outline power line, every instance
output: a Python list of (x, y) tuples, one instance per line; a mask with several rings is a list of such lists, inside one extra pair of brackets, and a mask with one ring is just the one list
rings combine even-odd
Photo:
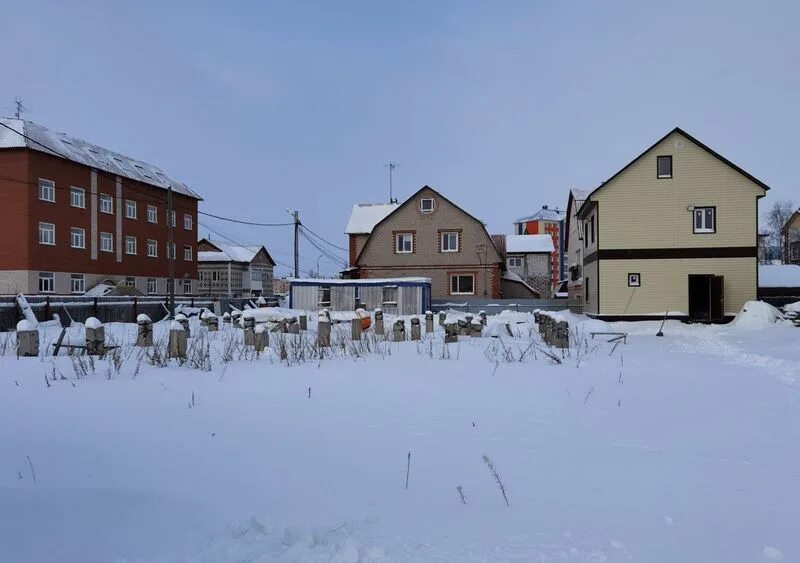
[(349, 253), (349, 250), (341, 247), (329, 242), (322, 237), (318, 235), (306, 226), (303, 224), (300, 226), (309, 233), (324, 243), (332, 247), (347, 253)]

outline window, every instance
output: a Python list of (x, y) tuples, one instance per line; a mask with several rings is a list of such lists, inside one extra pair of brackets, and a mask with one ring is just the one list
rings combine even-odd
[(50, 223), (39, 222), (39, 243), (45, 245), (55, 245), (55, 224)]
[(110, 233), (106, 233), (100, 232), (100, 250), (104, 252), (113, 252), (113, 235)]
[(81, 294), (85, 293), (85, 276), (82, 274), (71, 274), (70, 282), (71, 284), (71, 293), (76, 294)]
[(641, 275), (638, 273), (628, 273), (628, 287), (641, 287)]
[(396, 235), (396, 253), (413, 253), (413, 233), (400, 233)]
[(137, 279), (133, 276), (126, 276), (124, 282), (125, 280), (124, 286), (135, 288), (136, 286), (135, 279)]
[(467, 275), (452, 275), (450, 278), (450, 284), (451, 294), (460, 294), (471, 295), (475, 293), (474, 282), (474, 275), (471, 274)]
[(172, 244), (167, 246), (167, 258), (176, 259), (176, 244), (173, 242)]
[(432, 213), (435, 208), (435, 201), (431, 198), (421, 198), (419, 205), (420, 211), (423, 213)]
[(111, 196), (105, 194), (101, 194), (99, 198), (100, 204), (100, 212), (107, 214), (113, 214), (113, 200)]
[(695, 207), (694, 210), (693, 233), (715, 233), (715, 207)]
[(583, 229), (584, 237), (583, 235), (584, 248), (588, 248), (589, 243), (588, 230), (588, 220), (583, 222)]
[(212, 281), (219, 282), (217, 281), (222, 281), (222, 276), (220, 271), (216, 270), (215, 270), (211, 272), (212, 274)]
[(176, 225), (176, 213), (175, 211), (171, 211), (170, 214), (170, 226), (175, 227)]
[(72, 227), (70, 232), (71, 244), (71, 248), (85, 249), (85, 229), (82, 228)]
[(108, 163), (105, 159), (104, 157), (97, 149), (93, 148), (88, 148), (89, 153), (90, 153), (95, 160), (103, 164), (107, 165)]
[(672, 178), (672, 156), (657, 156), (657, 178), (662, 179), (667, 179)]
[(135, 201), (131, 200), (125, 200), (125, 217), (129, 219), (137, 219), (137, 205)]
[(54, 293), (54, 273), (50, 272), (40, 272), (38, 280), (38, 288), (40, 293)]
[(397, 305), (398, 286), (384, 286), (382, 289), (382, 303), (384, 304)]
[(256, 282), (261, 282), (263, 279), (263, 271), (261, 270), (256, 269), (252, 269), (250, 270), (251, 276), (251, 281)]
[(152, 239), (148, 239), (147, 244), (147, 256), (150, 257), (157, 257), (157, 241)]
[(193, 226), (193, 219), (192, 215), (188, 214), (184, 214), (184, 229), (187, 230), (192, 230)]
[(142, 165), (138, 164), (134, 164), (135, 167), (138, 171), (140, 173), (145, 177), (149, 179), (152, 179), (152, 177), (148, 172)]
[(318, 306), (322, 306), (325, 307), (330, 306), (331, 302), (331, 287), (318, 287)]
[(790, 259), (793, 261), (796, 261), (800, 255), (800, 246), (796, 243), (795, 243), (791, 245), (790, 253), (791, 253)]
[(85, 208), (85, 189), (76, 187), (70, 187), (70, 203), (72, 207), (81, 208)]
[(131, 171), (123, 160), (117, 157), (113, 157), (114, 160), (118, 167), (122, 169), (122, 170), (130, 175)]
[(190, 279), (184, 279), (183, 282), (183, 290), (184, 294), (189, 294), (191, 293), (192, 283)]
[(444, 232), (441, 236), (441, 252), (459, 252), (459, 232)]
[(184, 260), (187, 261), (192, 261), (193, 257), (193, 253), (192, 246), (190, 245), (185, 245), (184, 248)]
[(520, 257), (512, 257), (508, 259), (508, 266), (511, 267), (522, 267), (522, 258)]
[(43, 201), (55, 202), (55, 183), (52, 181), (44, 179), (39, 179), (39, 199)]
[(150, 294), (156, 294), (157, 292), (157, 287), (156, 278), (148, 278), (147, 281), (147, 293)]
[(150, 223), (157, 223), (157, 207), (153, 205), (148, 205), (147, 208), (147, 221)]
[(132, 236), (125, 236), (125, 250), (126, 254), (131, 255), (137, 255), (137, 241), (136, 237)]
[(590, 279), (591, 278), (588, 277), (584, 278), (584, 302), (588, 304), (590, 300), (589, 298), (590, 296)]

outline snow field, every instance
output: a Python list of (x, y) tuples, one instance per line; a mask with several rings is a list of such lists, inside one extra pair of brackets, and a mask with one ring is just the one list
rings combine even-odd
[[(798, 455), (797, 330), (785, 322), (759, 330), (666, 323), (663, 339), (654, 336), (661, 322), (605, 324), (565, 313), (582, 345), (565, 353), (543, 350), (530, 315), (509, 314), (516, 338), (470, 339), (445, 347), (439, 334), (424, 342), (349, 344), (335, 333), (349, 334), (349, 325), (334, 325), (334, 352), (323, 360), (289, 354), (289, 366), (279, 360), (277, 337), (270, 333), (271, 352), (255, 358), (239, 349), (225, 357), (236, 331), (229, 326), (207, 336), (192, 318), (193, 341), (207, 340), (211, 371), (137, 358), (134, 325), (106, 325), (106, 332), (122, 346), (119, 359), (95, 360), (86, 373), (69, 357), (16, 358), (8, 348), (0, 359), (0, 561), (512, 561), (792, 561), (800, 549), (794, 525), (800, 518)], [(590, 331), (629, 331), (628, 343), (617, 346), (589, 336)], [(507, 490), (508, 507), (482, 456), (489, 457)], [(155, 339), (163, 340), (168, 324), (154, 323)], [(408, 451), (411, 455), (408, 491), (405, 486)], [(68, 337), (80, 339), (78, 326)]]

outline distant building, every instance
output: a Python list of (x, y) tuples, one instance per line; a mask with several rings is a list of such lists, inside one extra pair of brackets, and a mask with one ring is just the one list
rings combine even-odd
[(289, 308), (311, 311), (325, 309), (333, 311), (352, 311), (358, 308), (363, 308), (370, 311), (380, 308), (386, 313), (407, 315), (423, 313), (431, 307), (431, 279), (422, 277), (402, 277), (396, 278), (338, 279), (313, 278), (309, 279), (289, 279)]
[(782, 232), (783, 247), (781, 250), (782, 261), (786, 264), (800, 264), (800, 210), (793, 213), (783, 227)]
[(200, 295), (238, 297), (273, 296), (273, 272), (275, 263), (263, 245), (240, 246), (233, 244), (203, 239), (198, 242), (198, 257), (199, 291)]
[(549, 234), (553, 238), (552, 266), (553, 284), (554, 288), (565, 276), (564, 257), (565, 236), (564, 225), (566, 213), (558, 208), (551, 209), (546, 205), (534, 214), (517, 219), (514, 223), (514, 232), (518, 235)]
[(360, 279), (420, 277), (431, 278), (432, 298), (467, 300), (475, 298), (499, 298), (501, 294), (501, 272), (503, 268), (503, 258), (482, 222), (431, 187), (426, 185), (401, 204), (354, 205), (346, 230), (350, 238), (350, 268), (345, 273), (347, 277)]
[(539, 234), (537, 235), (509, 235), (505, 236), (506, 265), (507, 271), (517, 276), (538, 293), (540, 297), (550, 298), (553, 290), (552, 261), (552, 254), (554, 249), (552, 237), (548, 234)]
[[(166, 294), (169, 282), (169, 254), (174, 255), (175, 294), (193, 294), (197, 280), (196, 245), (197, 205), (201, 198), (184, 184), (155, 166), (25, 120), (0, 117), (0, 208), (3, 218), (0, 229), (0, 293), (57, 294), (83, 294), (101, 283), (105, 286), (128, 286), (133, 293)], [(167, 196), (170, 185), (173, 193), (173, 215), (167, 216)], [(173, 222), (174, 244), (168, 249), (168, 218)]]
[(565, 223), (565, 263), (567, 271), (567, 293), (570, 298), (583, 299), (583, 223), (576, 217), (588, 194), (585, 190), (574, 188), (569, 192)]

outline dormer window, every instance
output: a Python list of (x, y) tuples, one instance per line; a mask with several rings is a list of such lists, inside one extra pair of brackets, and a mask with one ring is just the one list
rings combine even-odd
[(435, 204), (434, 199), (430, 198), (421, 198), (419, 206), (421, 212), (427, 214), (432, 213), (435, 208)]
[(672, 178), (672, 158), (671, 154), (666, 156), (657, 156), (657, 179), (668, 179)]

